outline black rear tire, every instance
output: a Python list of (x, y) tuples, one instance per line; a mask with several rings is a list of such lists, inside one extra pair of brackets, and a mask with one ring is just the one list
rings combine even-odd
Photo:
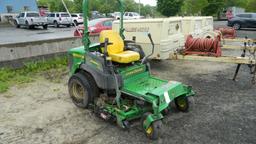
[(84, 108), (88, 108), (88, 107), (90, 103), (93, 103), (94, 97), (95, 97), (99, 95), (99, 92), (97, 87), (95, 87), (94, 79), (91, 78), (87, 73), (83, 72), (79, 72), (75, 74), (69, 79), (68, 86), (70, 96), (73, 102), (77, 107)]
[(80, 71), (79, 73), (83, 74), (87, 79), (91, 85), (92, 90), (91, 88), (91, 90), (93, 94), (92, 101), (93, 102), (94, 102), (94, 98), (95, 98), (99, 97), (100, 93), (99, 89), (96, 82), (92, 76), (93, 75), (91, 75), (88, 73), (84, 71)]

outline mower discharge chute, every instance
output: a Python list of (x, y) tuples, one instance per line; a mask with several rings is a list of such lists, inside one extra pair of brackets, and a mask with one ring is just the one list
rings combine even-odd
[[(84, 24), (84, 31), (83, 40), (84, 46), (68, 50), (69, 59), (70, 77), (68, 84), (70, 96), (75, 105), (82, 108), (90, 108), (103, 119), (117, 122), (118, 125), (123, 128), (128, 128), (132, 120), (141, 118), (141, 124), (146, 135), (151, 139), (157, 139), (159, 136), (163, 117), (163, 113), (167, 111), (172, 101), (174, 101), (179, 111), (188, 111), (189, 106), (188, 97), (195, 95), (190, 86), (186, 86), (179, 82), (163, 80), (155, 77), (151, 75), (148, 61), (141, 47), (133, 41), (124, 40), (123, 17), (124, 10), (123, 1), (119, 0), (121, 16), (120, 21), (120, 32), (118, 33), (111, 30), (102, 31), (100, 35), (100, 43), (92, 44), (90, 43), (88, 30), (87, 16), (88, 12), (88, 0), (83, 0)], [(154, 51), (154, 44), (150, 34), (148, 36), (151, 41)]]

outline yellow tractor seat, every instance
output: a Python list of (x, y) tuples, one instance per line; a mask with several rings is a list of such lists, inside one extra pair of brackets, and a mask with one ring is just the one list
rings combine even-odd
[(111, 57), (112, 61), (119, 63), (132, 63), (130, 62), (138, 61), (140, 58), (140, 56), (138, 52), (130, 51), (124, 51), (124, 42), (123, 40), (117, 32), (110, 30), (105, 30), (100, 33), (100, 43), (104, 43), (106, 38), (110, 39), (109, 40), (109, 43), (113, 43), (112, 45), (108, 45), (107, 50), (109, 56)]

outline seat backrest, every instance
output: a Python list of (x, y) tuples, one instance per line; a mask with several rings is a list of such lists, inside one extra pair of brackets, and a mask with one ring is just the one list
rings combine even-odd
[(104, 43), (106, 38), (108, 38), (110, 43), (114, 43), (112, 45), (108, 45), (107, 49), (108, 53), (108, 54), (112, 55), (110, 54), (116, 54), (120, 53), (124, 51), (124, 42), (123, 40), (118, 33), (112, 30), (103, 30), (102, 32), (101, 30), (100, 37), (100, 43)]

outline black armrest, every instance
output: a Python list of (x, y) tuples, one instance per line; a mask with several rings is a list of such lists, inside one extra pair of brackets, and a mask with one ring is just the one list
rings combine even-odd
[(124, 40), (124, 43), (125, 45), (131, 43), (136, 43), (134, 41), (130, 40)]

